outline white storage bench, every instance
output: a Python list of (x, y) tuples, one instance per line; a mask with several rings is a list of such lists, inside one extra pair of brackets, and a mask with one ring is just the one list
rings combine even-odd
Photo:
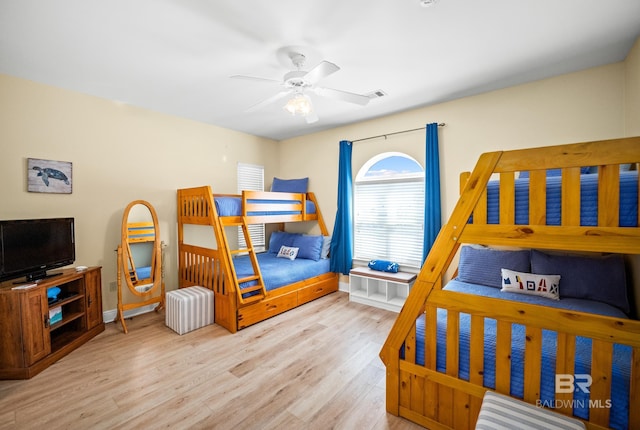
[(376, 271), (366, 267), (360, 267), (351, 269), (349, 279), (349, 297), (350, 301), (369, 305), (385, 309), (396, 312), (400, 311), (417, 276), (416, 274), (405, 272), (399, 272), (395, 273)]
[(212, 290), (199, 286), (189, 287), (170, 291), (166, 293), (166, 310), (165, 321), (166, 325), (181, 335), (191, 331), (214, 323), (214, 295)]

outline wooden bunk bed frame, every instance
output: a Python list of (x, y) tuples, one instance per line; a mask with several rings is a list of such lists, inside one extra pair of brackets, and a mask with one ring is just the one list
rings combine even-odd
[[(195, 188), (179, 189), (177, 194), (178, 226), (179, 288), (197, 285), (211, 289), (214, 293), (214, 321), (232, 333), (325, 295), (338, 290), (338, 274), (329, 272), (266, 292), (247, 227), (252, 224), (281, 224), (293, 222), (316, 221), (323, 237), (329, 235), (314, 193), (295, 193), (243, 191), (241, 195), (213, 194), (210, 185)], [(254, 269), (257, 294), (247, 299), (240, 293), (239, 284), (250, 279), (237, 279), (232, 262), (232, 256), (239, 253), (249, 253)], [(185, 244), (184, 227), (189, 224), (212, 226), (217, 249)], [(238, 216), (219, 216), (213, 200), (217, 197), (238, 197), (242, 199), (242, 214)], [(246, 249), (232, 249), (224, 228), (235, 226), (242, 228), (247, 245)], [(307, 199), (315, 204), (315, 213), (307, 213)], [(250, 215), (269, 210), (281, 211), (276, 215)]]
[[(380, 353), (386, 368), (386, 406), (389, 413), (401, 416), (430, 429), (474, 429), (483, 396), (488, 389), (483, 386), (484, 318), (497, 320), (495, 391), (510, 395), (511, 325), (516, 324), (526, 325), (524, 372), (524, 401), (535, 404), (540, 392), (542, 330), (557, 332), (556, 374), (573, 374), (576, 336), (593, 339), (590, 398), (601, 402), (610, 398), (613, 344), (629, 345), (632, 351), (628, 428), (640, 428), (640, 321), (621, 319), (442, 290), (443, 280), (456, 266), (450, 267), (462, 243), (539, 249), (631, 254), (640, 254), (640, 227), (618, 227), (619, 192), (619, 164), (640, 162), (640, 137), (618, 139), (518, 150), (492, 152), (481, 155), (473, 171), (461, 176), (461, 195), (448, 221), (442, 228), (422, 268), (415, 284)], [(580, 227), (580, 167), (598, 165), (598, 226)], [(562, 220), (560, 226), (545, 226), (545, 169), (562, 169)], [(514, 176), (518, 171), (530, 171), (529, 225), (516, 225), (514, 219)], [(458, 317), (462, 312), (470, 315), (470, 349), (469, 380), (462, 380), (458, 374)], [(436, 312), (438, 308), (447, 309), (446, 348), (446, 373), (436, 371)], [(500, 224), (487, 224), (486, 189), (488, 181), (496, 174), (500, 177)], [(425, 313), (425, 366), (416, 364), (416, 318)], [(609, 408), (593, 408), (586, 423), (588, 428), (609, 428)], [(563, 407), (555, 410), (571, 417), (571, 394), (557, 393), (556, 398)]]

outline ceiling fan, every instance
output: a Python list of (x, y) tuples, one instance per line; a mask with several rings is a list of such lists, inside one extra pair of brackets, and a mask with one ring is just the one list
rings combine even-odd
[(299, 52), (291, 51), (287, 55), (295, 69), (288, 72), (284, 75), (281, 81), (272, 79), (249, 76), (235, 75), (230, 77), (236, 79), (242, 79), (281, 85), (285, 89), (248, 108), (246, 112), (253, 112), (284, 98), (289, 96), (289, 100), (283, 108), (292, 114), (304, 116), (307, 123), (317, 122), (318, 117), (313, 108), (309, 93), (313, 93), (320, 96), (365, 106), (370, 100), (369, 96), (318, 86), (315, 84), (341, 69), (337, 65), (324, 60), (308, 71), (303, 70), (307, 56)]

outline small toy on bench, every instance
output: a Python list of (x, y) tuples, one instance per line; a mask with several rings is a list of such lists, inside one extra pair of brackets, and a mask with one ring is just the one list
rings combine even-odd
[(372, 260), (368, 263), (368, 267), (373, 270), (387, 272), (392, 273), (396, 273), (399, 271), (399, 267), (398, 263), (384, 260)]

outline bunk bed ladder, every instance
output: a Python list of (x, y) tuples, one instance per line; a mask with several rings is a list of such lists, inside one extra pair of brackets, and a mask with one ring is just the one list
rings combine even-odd
[[(225, 228), (221, 229), (224, 233), (227, 244), (226, 248), (229, 253), (229, 260), (232, 261), (234, 255), (245, 254), (249, 256), (252, 265), (253, 273), (252, 275), (238, 279), (238, 277), (233, 264), (230, 265), (230, 269), (233, 274), (237, 294), (238, 302), (242, 305), (258, 302), (264, 299), (266, 295), (266, 291), (263, 278), (261, 274), (255, 250), (252, 244), (247, 222), (246, 217), (242, 217), (242, 221), (238, 222), (225, 222), (224, 226), (232, 226), (241, 227), (246, 245), (248, 247), (233, 250), (229, 248)], [(254, 282), (254, 285), (240, 289), (240, 285), (248, 282)], [(249, 296), (246, 294), (252, 294)]]
[[(128, 270), (128, 275), (134, 285), (140, 281), (133, 259), (130, 244), (155, 242), (155, 232), (153, 222), (136, 222), (127, 224), (126, 241), (126, 246), (128, 249), (128, 261), (129, 265)], [(155, 254), (152, 254), (151, 269), (151, 273), (154, 273), (155, 263)]]

